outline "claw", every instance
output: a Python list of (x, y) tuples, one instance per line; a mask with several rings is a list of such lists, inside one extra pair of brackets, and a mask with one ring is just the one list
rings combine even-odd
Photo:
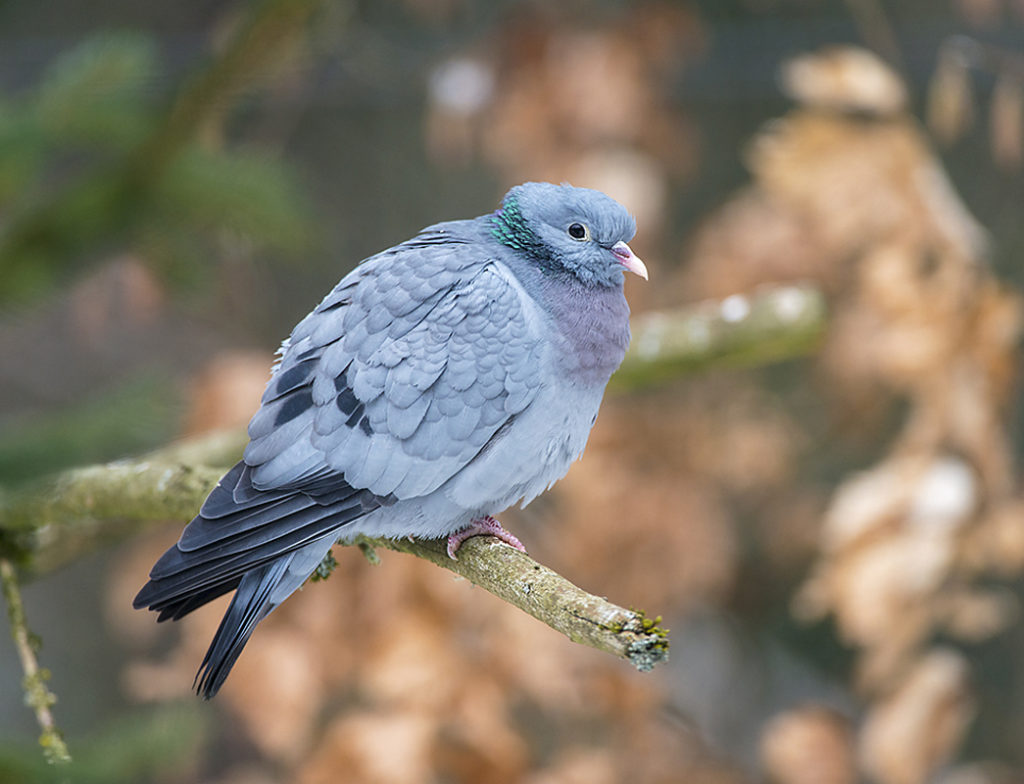
[(457, 560), (456, 553), (464, 541), (475, 536), (489, 535), (495, 537), (521, 552), (526, 553), (526, 549), (516, 536), (504, 529), (498, 520), (490, 515), (474, 520), (465, 528), (450, 535), (447, 544), (447, 553), (453, 560)]

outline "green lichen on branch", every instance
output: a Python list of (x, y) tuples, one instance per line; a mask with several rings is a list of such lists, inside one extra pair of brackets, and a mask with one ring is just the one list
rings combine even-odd
[(660, 615), (652, 619), (647, 617), (644, 611), (631, 608), (640, 627), (640, 637), (631, 647), (629, 654), (630, 661), (641, 671), (648, 671), (663, 657), (667, 658), (669, 647), (669, 630), (661, 626), (662, 619)]
[(338, 565), (338, 563), (331, 550), (327, 554), (318, 565), (309, 579), (310, 582), (320, 582), (328, 579)]
[(12, 634), (24, 674), (23, 683), (26, 705), (33, 710), (42, 731), (39, 740), (46, 760), (52, 764), (62, 764), (70, 762), (71, 758), (61, 732), (57, 726), (51, 710), (57, 699), (46, 683), (50, 676), (49, 670), (39, 667), (36, 655), (38, 641), (28, 628), (15, 568), (9, 560), (0, 558), (0, 582), (8, 611), (8, 616)]
[(375, 549), (371, 546), (365, 543), (361, 542), (358, 546), (366, 559), (371, 565), (375, 566), (380, 565), (381, 561)]

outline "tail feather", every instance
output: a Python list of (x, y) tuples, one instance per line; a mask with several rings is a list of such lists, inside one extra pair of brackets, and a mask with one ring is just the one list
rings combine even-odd
[(304, 583), (335, 542), (332, 534), (249, 572), (242, 579), (197, 672), (195, 683), (196, 690), (205, 700), (216, 695), (258, 623)]
[(196, 675), (194, 686), (204, 699), (211, 699), (219, 690), (259, 621), (268, 615), (274, 608), (270, 601), (273, 590), (286, 572), (292, 556), (288, 555), (248, 573), (241, 581), (229, 607), (222, 620)]
[(190, 596), (174, 601), (167, 602), (158, 607), (151, 608), (159, 612), (157, 622), (163, 622), (168, 620), (176, 621), (209, 602), (238, 587), (242, 577), (237, 577), (232, 580), (215, 584)]

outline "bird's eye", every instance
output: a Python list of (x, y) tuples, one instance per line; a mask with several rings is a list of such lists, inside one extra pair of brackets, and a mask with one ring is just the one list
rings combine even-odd
[(567, 231), (570, 237), (577, 240), (584, 240), (589, 238), (589, 232), (586, 226), (578, 222), (574, 222), (568, 227)]

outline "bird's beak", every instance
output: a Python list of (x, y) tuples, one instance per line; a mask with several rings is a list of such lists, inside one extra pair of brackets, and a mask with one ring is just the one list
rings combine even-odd
[(645, 280), (649, 279), (648, 272), (646, 266), (642, 260), (634, 254), (630, 247), (624, 241), (620, 241), (611, 247), (611, 251), (617, 258), (619, 262), (625, 269), (634, 273), (641, 277)]

